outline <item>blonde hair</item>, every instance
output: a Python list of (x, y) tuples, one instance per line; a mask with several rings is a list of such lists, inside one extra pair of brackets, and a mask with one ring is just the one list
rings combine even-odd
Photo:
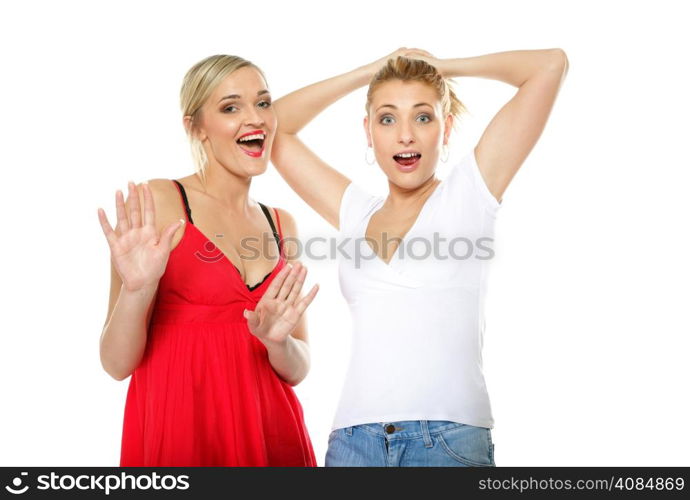
[(406, 81), (417, 81), (431, 86), (436, 92), (441, 102), (444, 117), (450, 114), (455, 118), (459, 118), (468, 110), (458, 98), (451, 85), (453, 80), (444, 78), (434, 66), (423, 60), (399, 56), (397, 58), (388, 60), (386, 65), (377, 72), (370, 82), (367, 94), (367, 99), (365, 108), (368, 114), (371, 105), (373, 94), (382, 83), (393, 80)]
[(184, 77), (180, 93), (180, 103), (183, 116), (191, 116), (191, 126), (186, 130), (191, 146), (192, 155), (197, 171), (205, 183), (205, 170), (208, 160), (201, 142), (194, 135), (195, 127), (199, 120), (201, 108), (206, 101), (223, 79), (240, 68), (249, 66), (254, 68), (265, 78), (263, 72), (251, 62), (238, 56), (220, 54), (207, 57), (190, 68)]

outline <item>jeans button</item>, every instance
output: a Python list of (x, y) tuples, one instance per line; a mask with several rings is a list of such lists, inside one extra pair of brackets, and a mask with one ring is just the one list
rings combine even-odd
[(395, 429), (395, 426), (391, 424), (390, 424), (385, 427), (385, 431), (389, 434), (390, 434), (394, 433)]

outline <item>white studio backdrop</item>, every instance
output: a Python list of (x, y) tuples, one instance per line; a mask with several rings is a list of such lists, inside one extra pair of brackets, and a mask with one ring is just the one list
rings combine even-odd
[[(99, 366), (98, 344), (108, 305), (109, 252), (96, 215), (99, 206), (115, 221), (114, 193), (129, 181), (182, 177), (194, 171), (181, 121), (177, 95), (184, 73), (196, 61), (215, 53), (239, 54), (263, 68), (274, 97), (374, 60), (401, 46), (424, 48), (438, 57), (466, 57), (517, 49), (564, 48), (571, 67), (543, 135), (508, 188), (498, 219), (486, 310), (484, 369), (496, 425), (492, 432), (498, 466), (575, 465), (690, 465), (688, 384), (690, 243), (685, 199), (689, 183), (687, 33), (681, 2), (488, 2), (398, 0), (374, 2), (266, 2), (259, 4), (228, 2), (12, 2), (0, 6), (0, 40), (2, 48), (0, 159), (3, 168), (2, 211), (2, 330), (0, 336), (0, 466), (112, 466), (118, 463), (124, 404), (129, 380), (115, 382)], [(323, 466), (327, 439), (346, 369), (350, 344), (350, 314), (338, 287), (336, 261), (305, 261), (310, 270), (306, 290), (316, 281), (322, 288), (308, 312), (313, 370), (297, 389), (319, 464)], [(386, 192), (384, 175), (364, 162), (364, 88), (334, 104), (303, 131), (302, 137), (321, 157), (374, 193)], [(456, 79), (460, 97), (470, 111), (454, 134), (450, 162), (456, 161), (477, 142), (489, 121), (517, 90), (501, 82), (465, 77)], [(296, 217), (302, 238), (337, 235), (333, 229), (300, 200), (272, 167), (253, 181), (252, 198), (287, 210)]]

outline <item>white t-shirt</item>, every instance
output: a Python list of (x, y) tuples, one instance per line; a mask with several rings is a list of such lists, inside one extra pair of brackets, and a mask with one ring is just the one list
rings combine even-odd
[(454, 165), (424, 204), (417, 219), (398, 247), (389, 264), (379, 258), (364, 237), (371, 216), (384, 204), (385, 198), (371, 195), (354, 182), (348, 185), (343, 196), (340, 209), (339, 277), (341, 290), (351, 309), (353, 328), (351, 356), (344, 385), (332, 429), (367, 423), (412, 420), (444, 420), (491, 428), (494, 424), (482, 367), (482, 350), (485, 325), (483, 311), (488, 266), (493, 254), (493, 234), (495, 217), (501, 205), (490, 192), (481, 175), (472, 149), (459, 164)]

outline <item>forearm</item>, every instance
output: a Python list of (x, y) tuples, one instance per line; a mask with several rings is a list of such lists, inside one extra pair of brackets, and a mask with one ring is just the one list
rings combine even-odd
[(337, 76), (312, 84), (284, 96), (274, 102), (274, 107), (278, 120), (278, 132), (285, 134), (296, 134), (315, 117), (331, 104), (358, 88), (368, 84), (373, 75), (373, 69), (367, 65)]
[(284, 343), (273, 343), (269, 341), (263, 342), (267, 349), (270, 364), (279, 376), (289, 384), (293, 386), (299, 384), (306, 376), (309, 370), (310, 362), (309, 345), (305, 342), (289, 335)]
[(509, 84), (518, 87), (539, 72), (556, 68), (562, 69), (564, 64), (567, 65), (567, 58), (561, 49), (544, 49), (540, 50), (519, 50), (495, 53), (466, 58), (442, 59), (439, 64), (439, 69), (444, 76), (448, 78), (467, 76), (498, 80)]
[(102, 333), (100, 341), (100, 356), (102, 365), (106, 372), (118, 380), (122, 380), (131, 374), (141, 360), (146, 346), (148, 323), (148, 313), (156, 292), (156, 288), (148, 288), (134, 292), (126, 290), (123, 285), (113, 310), (111, 316)]

